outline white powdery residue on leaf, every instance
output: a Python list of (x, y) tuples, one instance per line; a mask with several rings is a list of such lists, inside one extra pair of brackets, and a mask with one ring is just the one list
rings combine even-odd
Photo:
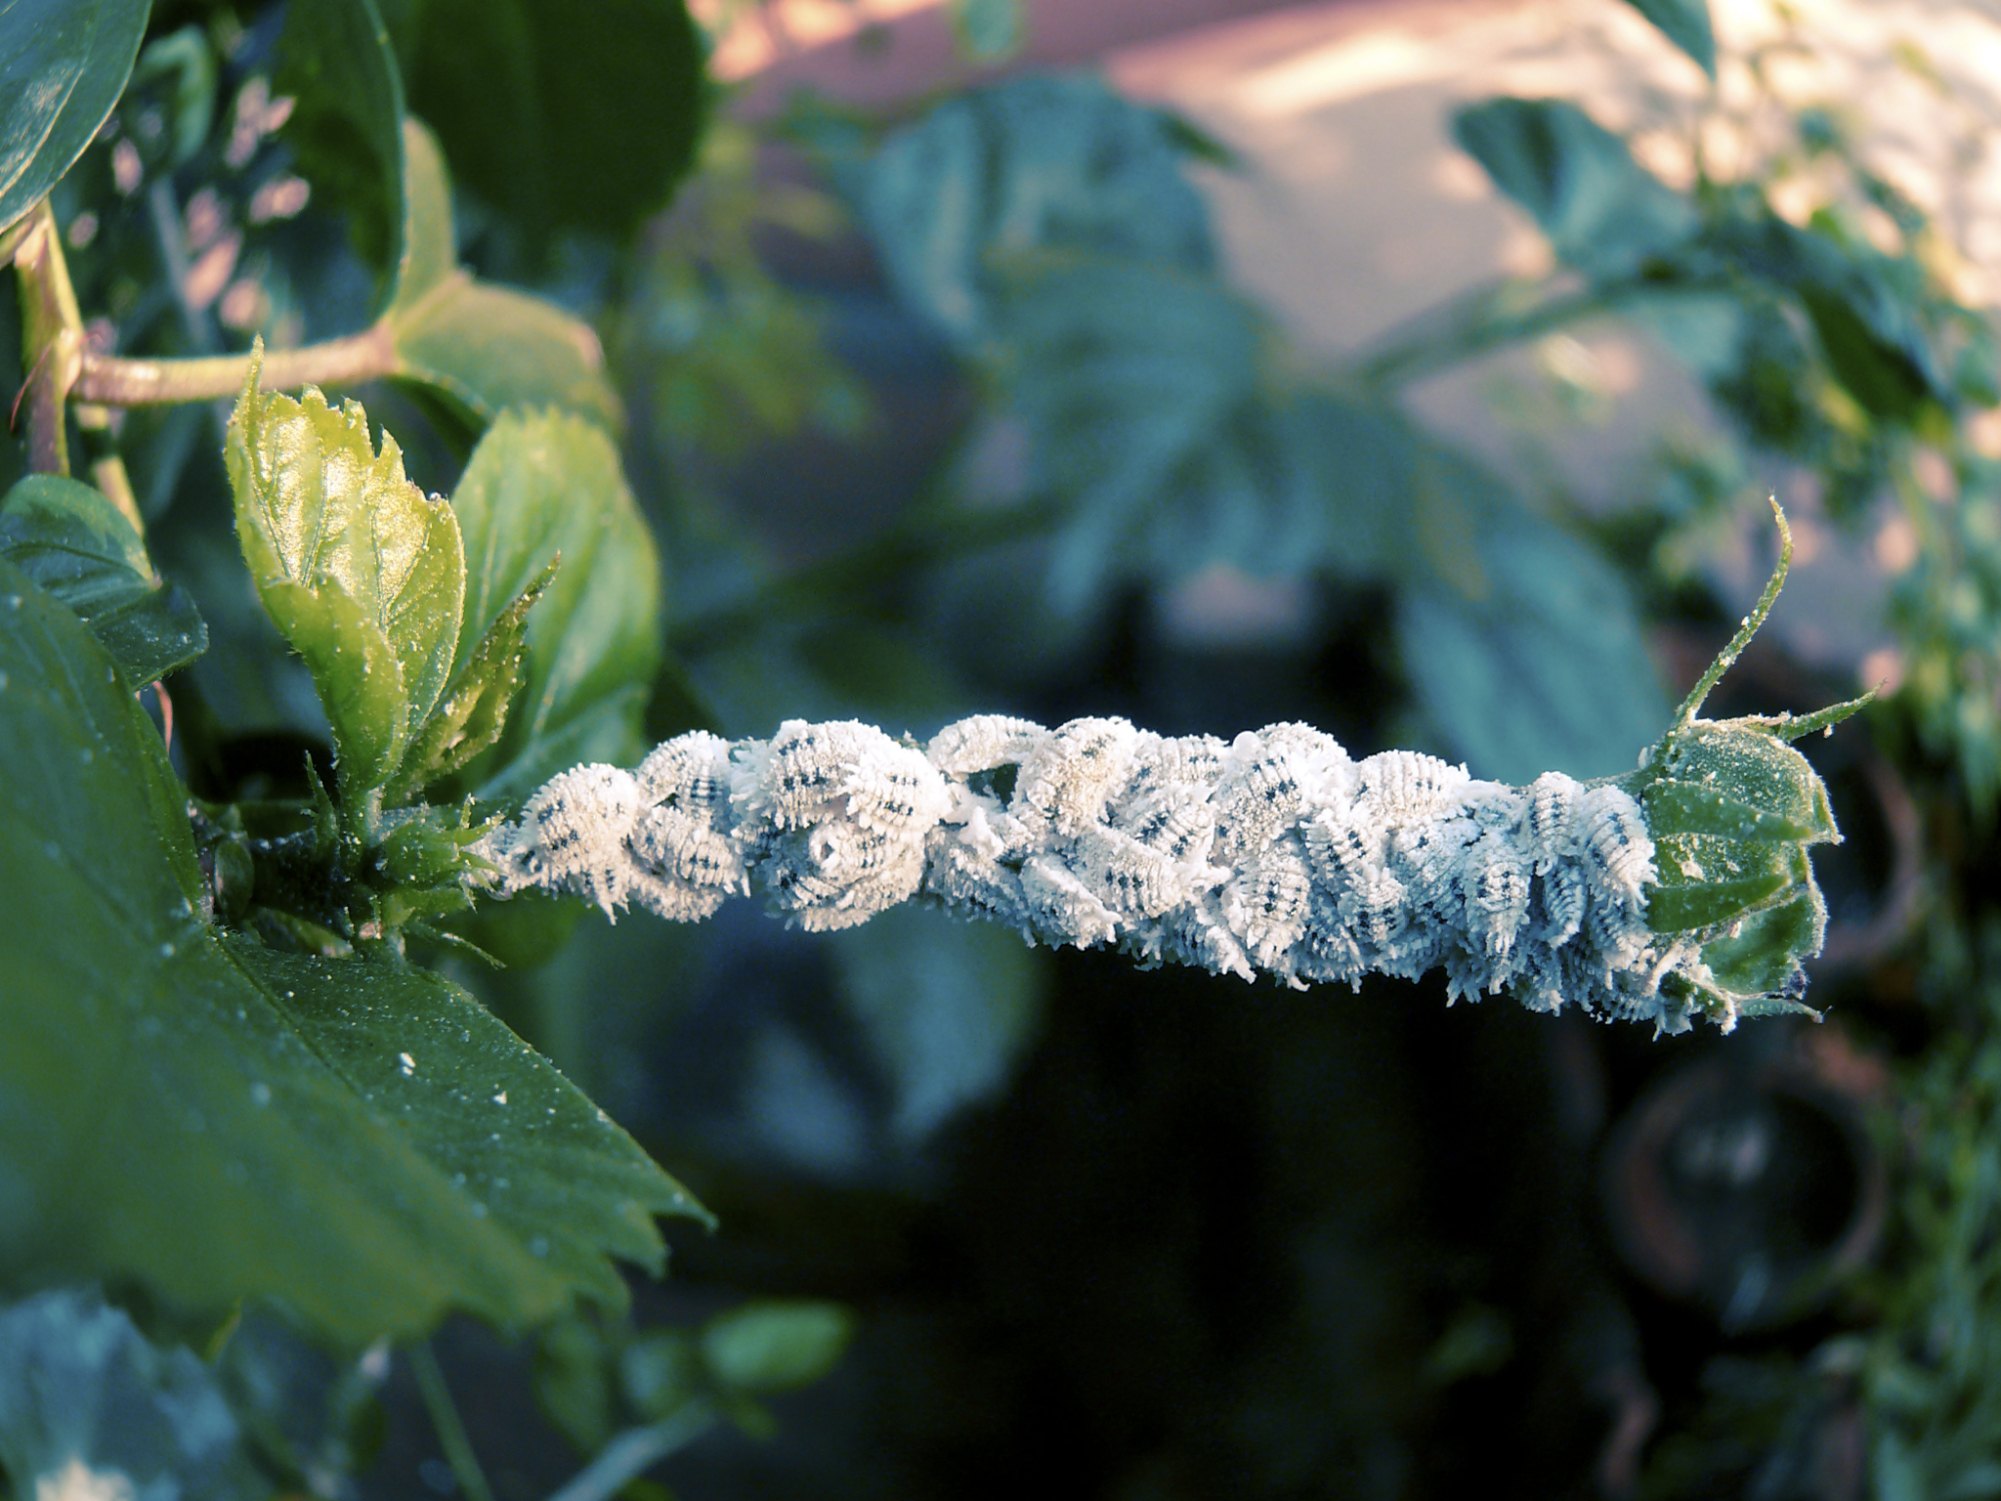
[(1539, 1011), (1574, 1004), (1599, 1015), (1681, 1024), (1659, 982), (1693, 951), (1652, 935), (1644, 918), (1655, 853), (1638, 803), (1621, 788), (1546, 773), (1524, 789), (1473, 779), (1464, 768), (1418, 752), (1389, 751), (1357, 761), (1325, 733), (1288, 723), (1222, 739), (1155, 736), (1117, 718), (1078, 718), (1052, 730), (1018, 718), (984, 714), (946, 725), (923, 749), (860, 722), (786, 722), (772, 739), (731, 742), (697, 731), (659, 745), (634, 772), (588, 765), (558, 775), (483, 843), (501, 895), (531, 887), (581, 894), (613, 912), (633, 902), (672, 920), (702, 919), (731, 894), (760, 890), (790, 920), (813, 930), (847, 927), (908, 898), (1016, 927), (1029, 941), (1055, 946), (1116, 946), (1147, 964), (1174, 962), (1295, 985), (1443, 971), (1453, 998), (1508, 992)]

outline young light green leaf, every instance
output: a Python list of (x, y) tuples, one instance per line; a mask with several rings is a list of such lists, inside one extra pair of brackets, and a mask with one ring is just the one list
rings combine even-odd
[(1627, 0), (1630, 5), (1650, 22), (1677, 47), (1697, 63), (1712, 80), (1716, 77), (1716, 47), (1707, 0)]
[(593, 330), (560, 308), (525, 294), (480, 283), (458, 267), (448, 177), (436, 140), (424, 126), (411, 120), (403, 132), (406, 162), (403, 250), (386, 324), (395, 350), (398, 375), (441, 393), (475, 429), (486, 427), (504, 408), (519, 405), (552, 405), (584, 413), (615, 430), (622, 422), (621, 406), (603, 372), (603, 352)]
[(234, 494), (239, 540), (265, 607), (292, 646), (305, 658), (333, 730), (343, 784), (358, 791), (381, 786), (399, 766), (411, 734), (437, 704), (455, 659), (465, 583), (465, 564), (456, 516), (444, 499), (427, 497), (404, 477), (400, 448), (385, 434), (379, 453), (371, 442), (365, 411), (351, 401), (336, 412), (314, 388), (301, 399), (258, 391), (253, 377), (229, 422), (225, 456)]
[(274, 87), (297, 102), (283, 131), (318, 199), (339, 206), (362, 258), (387, 281), (401, 260), (405, 166), (403, 144), (404, 96), (388, 36), (373, 0), (288, 0), (278, 41)]
[(150, 0), (15, 0), (0, 8), (0, 231), (17, 221), (67, 173), (108, 117), (130, 75), (146, 25)]
[(1531, 214), (1563, 260), (1594, 275), (1630, 275), (1648, 260), (1672, 250), (1693, 232), (1698, 220), (1692, 204), (1636, 162), (1625, 142), (1566, 101), (1501, 97), (1462, 109), (1453, 120), (1454, 139), (1486, 169), (1498, 188)]
[(21, 597), (0, 623), (0, 908), (10, 915), (0, 942), (0, 1239), (0, 1276), (13, 1283), (58, 1275), (135, 1279), (170, 1307), (210, 1316), (259, 1297), (278, 1300), (323, 1336), (347, 1344), (422, 1332), (455, 1307), (516, 1328), (550, 1317), (580, 1297), (619, 1303), (624, 1287), (607, 1256), (659, 1264), (654, 1211), (700, 1215), (699, 1207), (581, 1094), (462, 990), (403, 963), (279, 953), (210, 929), (184, 803), (154, 730), (75, 616), (0, 560), (0, 599)]
[(597, 0), (582, 6), (562, 0), (401, 0), (391, 11), (392, 30), (413, 110), (433, 123), (464, 182), (536, 244), (573, 229), (621, 236), (663, 205), (691, 164), (709, 101), (700, 35), (681, 0)]
[(500, 417), (477, 446), (453, 499), (466, 542), (468, 588), (459, 649), (467, 658), (508, 606), (560, 556), (561, 563), (540, 602), (526, 617), (528, 681), (498, 743), (465, 768), (465, 781), (484, 798), (519, 799), (563, 767), (589, 761), (625, 762), (640, 750), (639, 719), (659, 657), (660, 574), (652, 538), (624, 479), (616, 450), (602, 428), (574, 414), (517, 411)]
[(272, 1487), (253, 1472), (244, 1453), (237, 1424), (212, 1372), (188, 1349), (159, 1350), (147, 1342), (123, 1311), (106, 1306), (95, 1291), (56, 1290), (42, 1293), (0, 1311), (0, 1462), (18, 1497), (142, 1497), (157, 1501), (199, 1497), (225, 1501), (269, 1496)]
[(554, 558), (497, 616), (456, 672), (453, 682), (414, 738), (401, 770), (385, 792), (391, 805), (403, 796), (456, 773), (500, 739), (512, 702), (528, 681), (526, 634), (528, 614), (546, 590), (559, 564)]
[(701, 1350), (714, 1377), (727, 1388), (752, 1395), (789, 1390), (821, 1379), (837, 1362), (853, 1336), (856, 1325), (855, 1314), (841, 1304), (812, 1300), (764, 1300), (752, 1302), (715, 1317), (702, 1331)]
[(35, 475), (21, 480), (0, 501), (0, 554), (18, 565), (29, 577), (77, 612), (131, 683), (143, 686), (194, 660), (207, 648), (207, 627), (184, 590), (163, 582), (155, 573), (138, 533), (107, 497), (87, 484), (59, 476)]

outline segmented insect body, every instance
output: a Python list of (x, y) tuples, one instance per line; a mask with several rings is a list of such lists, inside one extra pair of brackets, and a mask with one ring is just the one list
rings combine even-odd
[(1436, 757), (1394, 750), (1354, 762), (1334, 740), (1304, 725), (1279, 725), (1223, 740), (1145, 734), (1119, 718), (1075, 719), (1051, 731), (1023, 719), (988, 714), (946, 725), (922, 750), (858, 722), (787, 722), (771, 740), (734, 742), (694, 733), (659, 746), (633, 774), (592, 766), (559, 775), (484, 844), (502, 892), (532, 886), (580, 892), (612, 910), (630, 900), (675, 919), (707, 916), (727, 893), (760, 887), (778, 909), (806, 928), (845, 927), (914, 894), (963, 914), (1005, 922), (1048, 945), (1117, 944), (1146, 962), (1185, 962), (1236, 975), (1354, 983), (1371, 971), (1410, 978), (1441, 966), (1455, 996), (1510, 989), (1534, 1006), (1577, 1003), (1626, 1015), (1653, 1004), (1666, 953), (1644, 924), (1654, 851), (1637, 804), (1621, 790), (1548, 774), (1522, 790), (1480, 781)]

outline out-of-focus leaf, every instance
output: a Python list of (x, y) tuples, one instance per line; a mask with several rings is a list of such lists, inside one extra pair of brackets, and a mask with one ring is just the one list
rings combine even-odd
[(610, 1255), (658, 1265), (662, 1252), (652, 1213), (701, 1210), (583, 1095), (460, 989), (403, 963), (279, 953), (209, 928), (184, 802), (154, 730), (76, 617), (0, 560), (0, 591), (23, 602), (0, 612), (0, 765), (0, 908), (9, 913), (0, 1031), (0, 1276), (14, 1283), (59, 1275), (141, 1280), (166, 1305), (211, 1316), (243, 1300), (276, 1299), (327, 1339), (350, 1343), (421, 1332), (454, 1307), (515, 1327), (547, 1319), (581, 1296), (617, 1304), (625, 1295)]
[(405, 132), (408, 172), (403, 254), (386, 323), (395, 350), (397, 375), (441, 392), (475, 429), (483, 428), (509, 406), (552, 405), (584, 413), (615, 430), (623, 419), (618, 400), (604, 374), (602, 346), (588, 325), (554, 305), (523, 293), (480, 283), (457, 266), (448, 181), (436, 141), (414, 122)]
[(1716, 48), (1707, 0), (1628, 0), (1629, 4), (1650, 22), (1677, 47), (1697, 63), (1710, 78), (1716, 77)]
[(14, 0), (0, 10), (0, 231), (17, 221), (65, 175), (102, 126), (123, 90), (137, 54), (149, 12), (149, 0)]
[(1161, 116), (1116, 95), (1095, 79), (1078, 76), (1029, 76), (949, 100), (885, 141), (867, 171), (860, 208), (898, 294), (956, 340), (980, 339), (995, 331), (997, 276), (1007, 259), (1030, 252), (1067, 251), (1200, 271), (1211, 265), (1212, 251), (1205, 205), (1181, 172), (1181, 152), (1175, 133)]
[(463, 775), (483, 798), (517, 799), (565, 767), (588, 761), (630, 762), (640, 749), (639, 721), (660, 655), (660, 571), (651, 536), (623, 477), (616, 451), (601, 427), (572, 414), (516, 412), (497, 420), (475, 450), (453, 499), (466, 542), (469, 583), (459, 648), (467, 656), (501, 613), (557, 559), (561, 560), (542, 600), (527, 616), (527, 685), (511, 712), (499, 743), (473, 762)]
[(215, 58), (201, 29), (189, 24), (148, 44), (140, 55), (132, 80), (134, 89), (157, 80), (165, 82), (170, 112), (167, 128), (172, 142), (169, 159), (176, 167), (192, 159), (208, 139), (215, 113), (217, 84)]
[(906, 1142), (919, 1142), (961, 1110), (999, 1092), (1034, 1036), (1042, 1004), (1042, 971), (1035, 954), (1012, 933), (990, 925), (940, 922), (936, 914), (905, 907), (831, 936), (844, 1000), (858, 1021), (894, 1094), (894, 1129)]
[[(1434, 453), (1428, 459), (1428, 480), (1444, 500), (1432, 513), (1434, 526), (1453, 534), (1404, 556), (1405, 586), (1399, 593), (1397, 627), (1404, 672), (1421, 707), (1449, 744), (1481, 776), (1522, 783), (1552, 768), (1585, 778), (1629, 770), (1638, 748), (1652, 742), (1669, 718), (1669, 706), (1643, 641), (1628, 593), (1611, 567), (1585, 544), (1520, 506), (1480, 471), (1449, 455)], [(1439, 567), (1440, 554), (1465, 565), (1464, 573)]]
[(242, 1452), (237, 1425), (211, 1371), (187, 1349), (159, 1350), (148, 1343), (122, 1311), (106, 1306), (95, 1292), (61, 1290), (42, 1293), (0, 1311), (0, 1463), (16, 1496), (43, 1498), (128, 1498), (132, 1501), (226, 1501), (267, 1496), (271, 1488), (254, 1473)]
[(1630, 275), (1651, 259), (1669, 253), (1695, 230), (1698, 218), (1690, 202), (1636, 163), (1625, 142), (1566, 101), (1501, 97), (1461, 109), (1452, 121), (1455, 140), (1484, 167), (1499, 189), (1531, 214), (1563, 260), (1597, 276)]
[(1065, 259), (1013, 283), (1008, 300), (1009, 356), (1004, 370), (1010, 403), (1029, 431), (1038, 487), (1072, 504), (1075, 514), (1059, 533), (1051, 577), (1052, 600), (1065, 613), (1081, 608), (1133, 554), (1161, 513), (1160, 498), (1176, 490), (1184, 472), (1208, 463), (1227, 428), (1259, 396), (1263, 326), (1255, 312), (1204, 277), (1128, 262)]
[(403, 146), (404, 96), (389, 38), (373, 0), (288, 0), (272, 86), (296, 102), (284, 133), (317, 197), (340, 206), (360, 255), (387, 281), (401, 258), (405, 164)]
[(385, 434), (379, 453), (371, 443), (365, 411), (352, 401), (336, 412), (314, 388), (300, 400), (257, 390), (253, 380), (229, 421), (225, 454), (235, 502), (239, 539), (261, 598), (281, 632), (306, 661), (332, 727), (343, 785), (359, 791), (381, 786), (399, 766), (412, 733), (436, 705), (451, 671), (460, 630), (466, 573), (458, 523), (448, 503), (425, 495), (404, 476), (400, 448)]
[(961, 52), (975, 61), (992, 62), (1004, 60), (1018, 52), (1025, 40), (1026, 26), (1021, 0), (950, 0), (948, 11), (955, 39)]
[(0, 501), (0, 554), (80, 615), (132, 685), (148, 684), (196, 659), (207, 647), (207, 627), (182, 589), (166, 584), (155, 574), (138, 533), (107, 497), (86, 484), (59, 476), (35, 475), (21, 480)]
[(460, 179), (533, 241), (544, 242), (569, 229), (623, 236), (664, 204), (691, 164), (708, 108), (702, 41), (681, 0), (596, 0), (581, 6), (563, 0), (395, 0), (387, 9), (412, 108), (434, 126)]
[(712, 1375), (725, 1387), (748, 1394), (778, 1392), (809, 1384), (825, 1375), (839, 1359), (853, 1335), (856, 1321), (852, 1312), (839, 1304), (808, 1300), (762, 1300), (743, 1305), (711, 1320), (702, 1333), (701, 1348)]

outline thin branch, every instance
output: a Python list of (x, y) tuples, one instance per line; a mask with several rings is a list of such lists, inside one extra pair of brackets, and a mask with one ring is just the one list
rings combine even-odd
[[(233, 397), (242, 390), (251, 369), (251, 354), (242, 354), (173, 359), (138, 359), (86, 353), (73, 390), (76, 399), (112, 406), (175, 404)], [(399, 366), (390, 327), (379, 323), (359, 333), (294, 349), (265, 351), (260, 384), (266, 389), (279, 390), (308, 386), (348, 386), (393, 375)]]
[(13, 257), (19, 282), (24, 362), (30, 373), (17, 401), (25, 407), (30, 465), (37, 472), (65, 475), (70, 472), (65, 421), (66, 404), (77, 375), (83, 348), (82, 323), (51, 210), (44, 199), (26, 217)]
[(608, 1501), (654, 1464), (707, 1433), (719, 1420), (719, 1414), (708, 1401), (696, 1398), (659, 1423), (625, 1430), (612, 1438), (589, 1465), (549, 1497), (547, 1501)]
[[(1707, 697), (1725, 673), (1738, 659), (1766, 620), (1785, 582), (1793, 555), (1793, 541), (1785, 515), (1774, 495), (1770, 503), (1780, 535), (1780, 554), (1777, 564), (1752, 612), (1741, 621), (1739, 629), (1693, 687), (1676, 712), (1672, 725), (1677, 730), (1691, 723)], [(1849, 712), (1865, 703), (1867, 698), (1855, 702)]]
[(413, 1344), (408, 1351), (413, 1373), (444, 1455), (461, 1489), (470, 1501), (493, 1501), (493, 1496), (430, 1345), (427, 1341)]

